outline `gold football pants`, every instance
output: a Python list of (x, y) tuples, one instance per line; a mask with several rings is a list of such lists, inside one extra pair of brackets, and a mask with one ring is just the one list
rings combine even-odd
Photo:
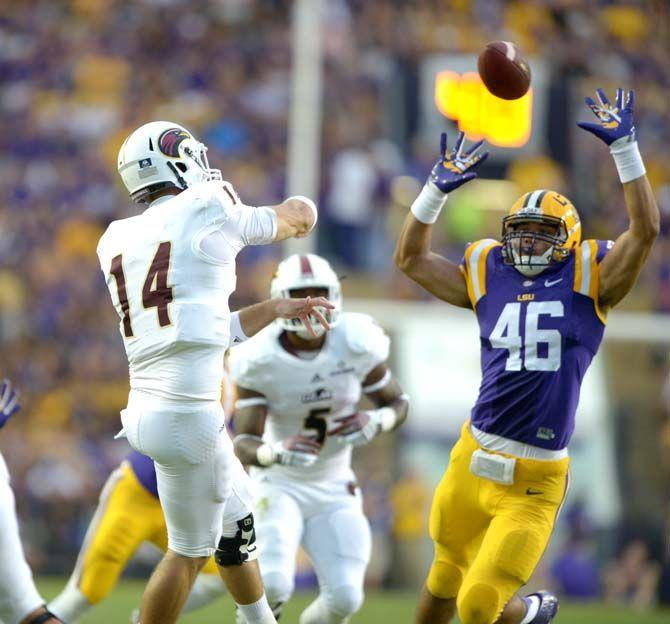
[(516, 458), (513, 485), (502, 485), (474, 475), (469, 471), (472, 453), (480, 447), (472, 435), (467, 422), (464, 426), (459, 440), (452, 450), (449, 465), (435, 492), (430, 517), (430, 534), (435, 546), (435, 555), (427, 581), (427, 588), (432, 595), (439, 598), (456, 598), (459, 615), (463, 624), (493, 624), (516, 591), (528, 581), (541, 558), (549, 541), (556, 518), (567, 491), (569, 458), (549, 461)]

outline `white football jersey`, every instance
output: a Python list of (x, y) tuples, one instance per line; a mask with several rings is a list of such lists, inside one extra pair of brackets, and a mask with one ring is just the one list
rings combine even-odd
[(261, 393), (267, 398), (268, 410), (263, 439), (270, 443), (299, 434), (316, 436), (325, 443), (315, 464), (308, 468), (290, 467), (276, 464), (266, 469), (253, 469), (252, 474), (270, 473), (298, 480), (353, 479), (350, 445), (344, 445), (327, 436), (328, 431), (336, 427), (335, 418), (350, 415), (356, 411), (361, 397), (362, 383), (373, 368), (388, 359), (390, 344), (389, 338), (370, 316), (356, 313), (343, 313), (338, 324), (327, 333), (324, 346), (314, 359), (303, 359), (288, 352), (280, 345), (279, 338), (282, 331), (278, 324), (273, 324), (230, 352), (230, 374), (238, 386)]
[(229, 183), (217, 181), (198, 184), (176, 195), (160, 198), (141, 214), (111, 223), (98, 244), (98, 256), (115, 307), (120, 318), (120, 330), (123, 337), (129, 364), (131, 388), (176, 400), (219, 400), (223, 371), (223, 354), (229, 343), (230, 317), (228, 300), (236, 285), (235, 258), (245, 245), (271, 243), (276, 235), (276, 215), (272, 209), (248, 207), (242, 204)]

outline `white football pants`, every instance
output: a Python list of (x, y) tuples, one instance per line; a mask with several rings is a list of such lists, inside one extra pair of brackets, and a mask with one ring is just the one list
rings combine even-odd
[(260, 567), (268, 601), (273, 608), (289, 599), (293, 593), (297, 549), (301, 544), (313, 563), (318, 579), (320, 591), (319, 601), (333, 622), (345, 621), (347, 617), (360, 609), (364, 596), (364, 579), (371, 552), (371, 536), (369, 524), (362, 510), (362, 498), (358, 489), (354, 495), (350, 492), (347, 481), (335, 481), (312, 483), (289, 481), (263, 475), (258, 479), (255, 514)]
[(252, 512), (252, 496), (251, 481), (234, 453), (232, 442), (226, 430), (223, 409), (218, 402), (185, 402), (169, 401), (136, 391), (131, 391), (127, 409), (122, 411), (121, 416), (125, 432), (131, 447), (155, 460), (158, 490), (168, 529), (168, 549), (190, 558), (213, 555), (220, 536), (233, 537), (238, 532), (237, 522)]
[(15, 509), (15, 499), (10, 484), (9, 474), (2, 455), (0, 455), (0, 621), (10, 624), (15, 624), (21, 621), (31, 612), (45, 604), (35, 587), (31, 571), (25, 559), (20, 538), (18, 524)]

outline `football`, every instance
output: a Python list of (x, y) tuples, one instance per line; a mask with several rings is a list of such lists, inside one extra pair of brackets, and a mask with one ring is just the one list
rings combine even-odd
[(529, 89), (531, 78), (530, 66), (522, 56), (518, 48), (514, 43), (506, 41), (495, 41), (487, 44), (485, 48), (480, 54), (478, 60), (478, 72), (484, 84), (493, 95), (506, 100), (513, 100), (522, 97)]

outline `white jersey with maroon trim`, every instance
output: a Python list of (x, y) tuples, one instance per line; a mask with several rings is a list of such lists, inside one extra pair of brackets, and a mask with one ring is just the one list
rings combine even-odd
[(324, 345), (316, 357), (309, 359), (288, 352), (280, 343), (281, 327), (275, 323), (241, 345), (231, 350), (230, 359), (231, 376), (238, 386), (260, 393), (267, 399), (268, 412), (263, 439), (270, 443), (298, 434), (312, 435), (323, 441), (324, 445), (315, 464), (308, 469), (276, 465), (263, 469), (254, 469), (253, 474), (270, 474), (301, 480), (311, 480), (353, 478), (351, 467), (351, 448), (327, 436), (328, 431), (335, 428), (334, 419), (356, 412), (361, 395), (361, 385), (371, 370), (388, 358), (390, 342), (388, 337), (370, 316), (356, 313), (343, 313), (338, 324), (328, 332)]
[(236, 285), (235, 258), (244, 245), (271, 243), (276, 235), (276, 214), (269, 208), (253, 208), (241, 204), (230, 184), (223, 182), (206, 182), (192, 187), (176, 195), (160, 198), (141, 214), (111, 223), (98, 244), (98, 257), (117, 313), (129, 363), (131, 388), (175, 400), (218, 400), (223, 372), (223, 354), (229, 340), (230, 318), (228, 299)]

